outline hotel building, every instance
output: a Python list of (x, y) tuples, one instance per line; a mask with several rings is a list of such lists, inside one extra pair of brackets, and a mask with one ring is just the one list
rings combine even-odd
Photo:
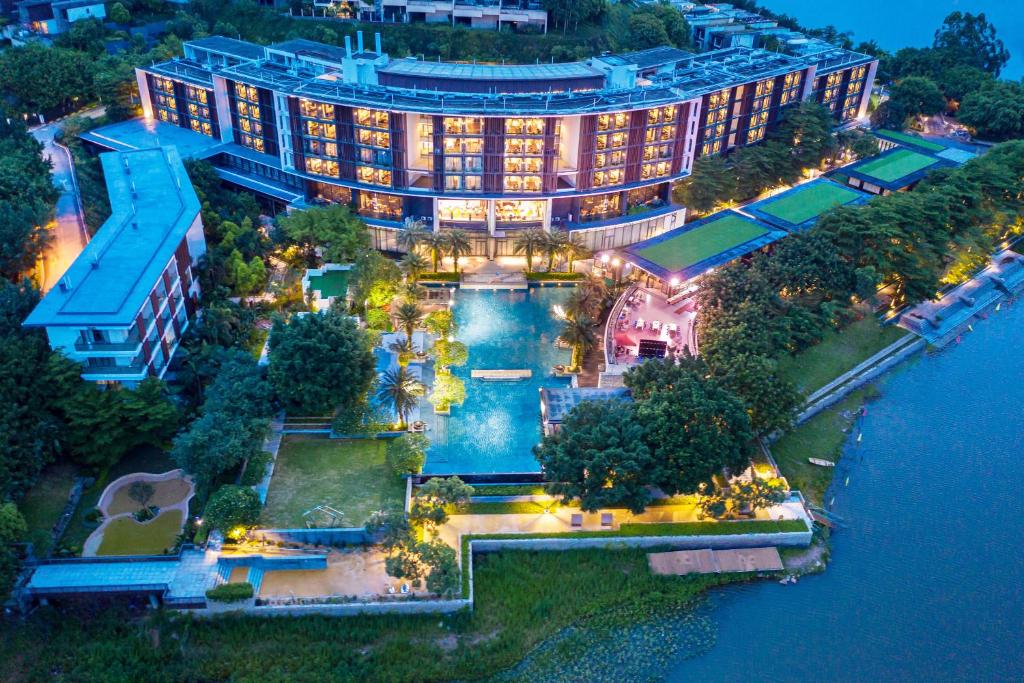
[(51, 346), (83, 365), (82, 376), (88, 380), (131, 387), (149, 376), (163, 377), (185, 331), (198, 308), (200, 291), (194, 268), (206, 249), (199, 202), (176, 149), (168, 147), (102, 155), (101, 159), (113, 213), (74, 262), (23, 323), (27, 327), (45, 328)]
[[(398, 252), (396, 236), (409, 216), (436, 230), (460, 228), (471, 234), (474, 255), (493, 257), (512, 254), (514, 236), (528, 229), (571, 231), (591, 249), (621, 248), (683, 224), (686, 209), (671, 202), (671, 184), (688, 175), (697, 156), (720, 154), (761, 141), (787, 108), (809, 97), (832, 108), (838, 124), (850, 123), (865, 114), (877, 62), (867, 56), (834, 48), (798, 56), (740, 47), (695, 54), (668, 47), (599, 57), (576, 63), (521, 65), (464, 64), (388, 58), (377, 39), (373, 50), (363, 47), (361, 33), (354, 50), (297, 39), (265, 47), (218, 36), (185, 43), (185, 58), (138, 69), (137, 74), (147, 125), (185, 128), (208, 142), (196, 155), (210, 159), (223, 179), (291, 210), (324, 201), (347, 204), (370, 225), (378, 248)], [(98, 145), (119, 149), (113, 129), (85, 138)]]

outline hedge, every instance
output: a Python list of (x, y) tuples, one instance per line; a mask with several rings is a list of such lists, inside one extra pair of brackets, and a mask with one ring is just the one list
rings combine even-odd
[(583, 280), (585, 275), (581, 273), (553, 272), (527, 272), (526, 279), (530, 281), (576, 281)]
[(460, 274), (452, 272), (428, 272), (419, 274), (418, 281), (425, 282), (437, 281), (442, 282), (460, 282)]
[(239, 583), (224, 583), (206, 591), (206, 596), (208, 599), (220, 602), (238, 602), (252, 598), (254, 594), (254, 588), (252, 584), (248, 582), (243, 582)]

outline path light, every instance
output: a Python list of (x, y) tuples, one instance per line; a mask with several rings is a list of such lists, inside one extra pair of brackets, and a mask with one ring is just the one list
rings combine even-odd
[(678, 287), (680, 282), (678, 278), (676, 277), (672, 277), (670, 283), (671, 287), (674, 288)]
[(203, 522), (203, 519), (201, 518), (196, 518), (195, 523), (196, 526), (202, 526)]
[(612, 265), (617, 268), (621, 265), (621, 260), (617, 257), (612, 260)]
[(603, 264), (607, 264), (609, 261), (609, 254), (605, 253), (601, 255), (600, 259)]

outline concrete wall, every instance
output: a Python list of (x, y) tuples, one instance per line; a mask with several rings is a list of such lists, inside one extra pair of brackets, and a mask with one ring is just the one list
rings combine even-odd
[(647, 536), (627, 537), (621, 536), (578, 538), (487, 539), (471, 540), (472, 551), (483, 553), (505, 550), (565, 550), (591, 548), (613, 548), (617, 547), (646, 548), (661, 546), (670, 546), (677, 549), (727, 549), (774, 546), (781, 547), (806, 547), (812, 541), (812, 531), (802, 532), (761, 533), (711, 536)]
[(269, 541), (331, 546), (358, 545), (366, 545), (372, 542), (371, 537), (364, 528), (286, 529), (257, 529), (251, 534), (257, 539)]

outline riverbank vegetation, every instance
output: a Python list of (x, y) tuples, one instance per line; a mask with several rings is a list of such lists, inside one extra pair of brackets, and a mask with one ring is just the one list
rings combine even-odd
[[(109, 605), (79, 611), (42, 608), (16, 629), (10, 622), (0, 625), (0, 646), (11, 655), (0, 660), (0, 677), (20, 676), (25, 681), (109, 679), (113, 673), (126, 680), (171, 681), (198, 679), (209, 681), (331, 680), (342, 681), (420, 681), (481, 680), (514, 666), (539, 645), (568, 628), (582, 629), (657, 623), (662, 616), (691, 612), (696, 598), (708, 588), (749, 578), (732, 575), (669, 577), (651, 575), (644, 550), (593, 549), (553, 553), (508, 551), (475, 558), (475, 610), (451, 615), (363, 615), (342, 619), (314, 616), (296, 619), (230, 617), (198, 619), (164, 613), (129, 612)], [(625, 648), (649, 648), (642, 630), (617, 641)], [(585, 651), (580, 646), (560, 651), (557, 661), (567, 666)], [(678, 656), (689, 643), (677, 643), (670, 650)]]

